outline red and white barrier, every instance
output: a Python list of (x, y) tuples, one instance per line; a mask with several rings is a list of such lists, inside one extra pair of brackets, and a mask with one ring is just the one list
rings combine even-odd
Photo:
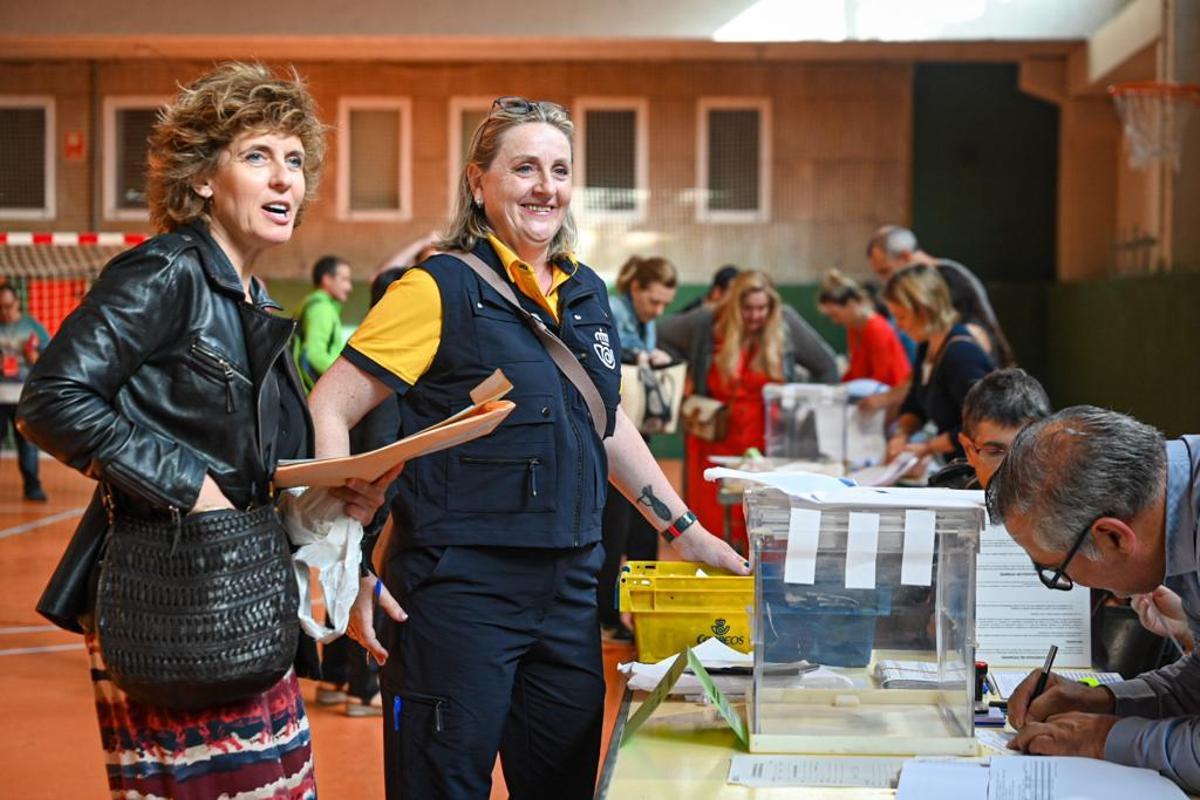
[(0, 245), (23, 245), (80, 246), (94, 245), (105, 246), (136, 246), (149, 238), (147, 234), (139, 233), (105, 232), (0, 232)]

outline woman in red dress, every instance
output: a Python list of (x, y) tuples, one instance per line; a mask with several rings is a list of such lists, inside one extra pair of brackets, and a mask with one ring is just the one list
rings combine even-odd
[[(689, 394), (700, 394), (720, 401), (728, 407), (729, 421), (727, 436), (720, 441), (707, 441), (686, 434), (685, 496), (689, 506), (708, 530), (725, 530), (725, 509), (717, 500), (717, 484), (703, 480), (703, 470), (713, 465), (709, 456), (743, 454), (748, 448), (765, 448), (765, 420), (763, 388), (767, 383), (789, 382), (795, 377), (794, 343), (790, 325), (785, 322), (781, 300), (768, 276), (758, 271), (744, 271), (737, 276), (721, 304), (714, 311), (699, 309), (680, 316), (688, 324), (659, 328), (666, 343), (688, 355), (691, 372)], [(731, 543), (741, 552), (746, 553), (747, 541), (741, 506), (733, 505), (729, 534)]]

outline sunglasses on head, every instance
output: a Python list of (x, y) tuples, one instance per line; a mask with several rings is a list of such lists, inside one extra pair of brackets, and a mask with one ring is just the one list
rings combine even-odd
[(492, 107), (493, 112), (497, 109), (516, 114), (528, 114), (541, 107), (559, 111), (566, 111), (562, 105), (550, 101), (540, 100), (530, 100), (522, 96), (511, 95), (496, 98), (493, 102)]

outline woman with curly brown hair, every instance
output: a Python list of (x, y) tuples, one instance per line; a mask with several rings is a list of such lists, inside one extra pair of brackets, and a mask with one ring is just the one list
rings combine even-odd
[[(271, 483), (278, 459), (311, 455), (312, 429), (295, 371), (285, 351), (295, 323), (269, 313), (278, 307), (249, 271), (265, 251), (289, 241), (302, 209), (316, 189), (324, 152), (324, 131), (310, 94), (298, 76), (279, 77), (261, 65), (224, 64), (185, 87), (163, 112), (150, 140), (149, 195), (152, 221), (164, 232), (110, 262), (34, 367), (19, 406), (22, 430), (41, 447), (100, 483), (99, 488), (38, 608), (59, 625), (86, 634), (110, 791), (113, 796), (195, 798), (232, 797), (315, 798), (309, 729), (296, 676), (316, 656), (312, 641), (299, 638), (287, 537), (275, 509)], [(358, 483), (339, 490), (347, 513), (365, 522), (383, 499), (380, 486)]]

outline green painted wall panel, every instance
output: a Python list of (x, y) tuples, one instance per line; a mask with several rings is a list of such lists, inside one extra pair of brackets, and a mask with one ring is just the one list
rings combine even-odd
[(1200, 273), (1167, 274), (1052, 286), (1049, 291), (1047, 326), (1047, 355), (1051, 377), (1048, 384), (1055, 407), (1084, 403), (1098, 405), (1129, 413), (1163, 430), (1168, 436), (1200, 432), (1200, 359), (1195, 351), (1200, 338)]

